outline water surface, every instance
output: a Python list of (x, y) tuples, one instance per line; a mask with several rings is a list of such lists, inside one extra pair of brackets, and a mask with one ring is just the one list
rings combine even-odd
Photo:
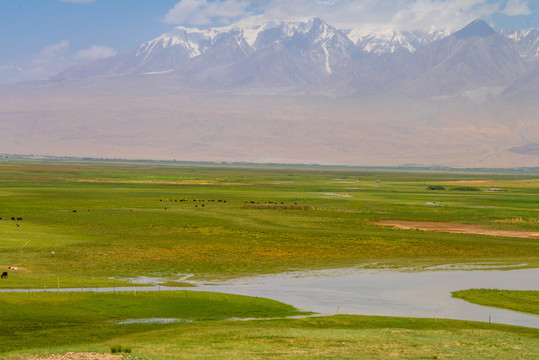
[(438, 271), (416, 272), (349, 270), (316, 271), (303, 273), (288, 273), (239, 279), (215, 285), (203, 285), (193, 289), (263, 297), (280, 301), (293, 305), (302, 310), (313, 311), (328, 315), (338, 314), (353, 314), (456, 319), (488, 322), (490, 317), (491, 322), (539, 328), (539, 316), (472, 304), (465, 301), (451, 297), (451, 292), (473, 288), (493, 288), (511, 290), (539, 290), (539, 269), (472, 271)]

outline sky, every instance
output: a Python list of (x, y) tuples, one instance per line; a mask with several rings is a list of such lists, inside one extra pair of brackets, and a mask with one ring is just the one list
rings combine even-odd
[(375, 31), (388, 30), (433, 30), (456, 31), (474, 19), (482, 18), (497, 30), (539, 28), (539, 0), (261, 0), (257, 1), (237, 0), (0, 0), (0, 84), (45, 79), (76, 63), (89, 61), (131, 51), (141, 44), (169, 31), (176, 26), (207, 28), (227, 25), (247, 17), (256, 16), (262, 21), (266, 19), (286, 20), (319, 17), (338, 28), (345, 29), (361, 28)]

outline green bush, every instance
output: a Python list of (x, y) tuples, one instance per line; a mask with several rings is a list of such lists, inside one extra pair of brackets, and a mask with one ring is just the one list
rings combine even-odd
[(111, 349), (111, 353), (123, 353), (121, 352), (127, 353), (131, 353), (131, 347), (124, 347), (120, 345), (113, 345), (109, 348)]
[(444, 186), (440, 185), (431, 185), (427, 187), (427, 190), (446, 190), (446, 188)]

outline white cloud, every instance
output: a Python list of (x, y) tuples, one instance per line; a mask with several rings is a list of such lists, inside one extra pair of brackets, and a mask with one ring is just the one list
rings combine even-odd
[(70, 45), (68, 41), (64, 40), (54, 44), (46, 46), (40, 53), (24, 62), (20, 66), (24, 78), (30, 80), (40, 80), (45, 79), (61, 71), (74, 63), (66, 56)]
[(171, 24), (207, 25), (216, 22), (224, 24), (230, 23), (240, 18), (254, 14), (249, 9), (250, 3), (245, 0), (218, 0), (214, 1), (202, 0), (182, 0), (175, 5), (165, 16), (164, 21)]
[(426, 29), (450, 31), (454, 31), (462, 27), (471, 21), (478, 18), (487, 18), (498, 11), (499, 4), (495, 3), (489, 3), (483, 0), (417, 0), (395, 13), (390, 22), (393, 27), (404, 30), (415, 30)]
[(0, 63), (0, 83), (12, 83), (24, 81), (41, 80), (47, 79), (55, 75), (80, 61), (89, 61), (108, 57), (116, 54), (116, 51), (107, 47), (94, 45), (87, 49), (80, 50), (73, 56), (69, 55), (70, 44), (66, 39), (57, 43), (49, 45), (43, 48), (38, 54), (28, 57), (17, 64), (11, 63)]
[(371, 0), (262, 0), (257, 2), (242, 0), (181, 0), (165, 15), (165, 21), (172, 24), (193, 25), (211, 25), (226, 24), (254, 14), (255, 10), (261, 18), (276, 20), (289, 20), (319, 17), (340, 28), (361, 28), (365, 30), (429, 30), (456, 31), (477, 18), (482, 18), (489, 22), (493, 14), (518, 15), (530, 14), (531, 0)]
[(397, 0), (393, 1), (375, 0), (356, 1), (352, 0), (297, 0), (293, 1), (287, 0), (270, 0), (265, 7), (264, 15), (271, 18), (302, 17), (320, 17), (339, 27), (348, 28), (363, 28), (375, 30), (411, 30), (426, 29), (450, 31), (457, 30), (476, 18), (486, 18), (498, 11), (499, 5), (496, 1), (474, 0)]
[(532, 13), (529, 7), (529, 2), (525, 0), (509, 0), (506, 5), (502, 12), (503, 14), (511, 16), (524, 15), (529, 15)]
[(110, 57), (117, 54), (116, 50), (103, 46), (94, 45), (87, 49), (80, 50), (72, 57), (76, 60), (85, 61), (90, 61)]
[(16, 82), (46, 79), (74, 64), (67, 55), (70, 46), (68, 41), (64, 40), (57, 43), (49, 45), (42, 49), (40, 53), (27, 58), (18, 64), (0, 64), (0, 83), (12, 83)]

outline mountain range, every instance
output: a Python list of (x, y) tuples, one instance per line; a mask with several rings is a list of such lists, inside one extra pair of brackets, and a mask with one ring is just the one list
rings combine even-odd
[(282, 87), (289, 91), (291, 86), (298, 91), (322, 92), (342, 95), (400, 93), (411, 96), (460, 94), (465, 91), (487, 87), (498, 93), (501, 88), (509, 88), (536, 71), (539, 65), (539, 34), (538, 30), (496, 32), (482, 20), (476, 20), (453, 34), (438, 32), (410, 32), (362, 33), (357, 29), (347, 31), (338, 29), (317, 18), (302, 22), (245, 22), (226, 27), (203, 30), (181, 27), (141, 45), (131, 52), (87, 64), (78, 65), (57, 75), (54, 80), (66, 80), (89, 77), (154, 76), (175, 78), (178, 84), (199, 88)]
[(226, 27), (205, 29), (179, 27), (139, 46), (131, 52), (71, 67), (47, 81), (0, 87), (0, 116), (10, 121), (0, 121), (0, 140), (5, 152), (13, 153), (210, 161), (233, 161), (397, 166), (404, 165), (471, 167), (506, 167), (539, 166), (539, 32), (535, 30), (497, 32), (481, 20), (474, 21), (455, 33), (390, 31), (374, 33), (356, 29), (338, 29), (318, 18), (301, 21), (263, 21), (253, 18)]

